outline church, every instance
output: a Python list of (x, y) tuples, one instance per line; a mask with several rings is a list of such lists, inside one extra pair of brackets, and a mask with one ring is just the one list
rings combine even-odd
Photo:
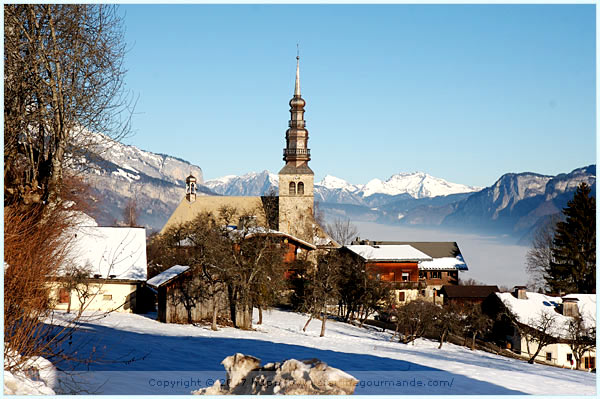
[[(283, 151), (284, 166), (279, 172), (279, 195), (250, 197), (234, 196), (213, 196), (197, 195), (197, 179), (191, 175), (187, 177), (185, 196), (161, 230), (161, 234), (171, 227), (191, 220), (201, 212), (208, 212), (219, 218), (221, 222), (230, 224), (235, 221), (239, 228), (249, 216), (258, 225), (304, 240), (320, 248), (339, 247), (316, 221), (314, 215), (314, 173), (308, 165), (311, 158), (308, 146), (308, 134), (304, 117), (306, 101), (301, 97), (299, 58), (297, 55), (297, 63), (294, 93), (289, 103), (291, 115), (286, 133), (286, 146)], [(225, 220), (219, 215), (224, 207), (234, 210), (236, 214)]]

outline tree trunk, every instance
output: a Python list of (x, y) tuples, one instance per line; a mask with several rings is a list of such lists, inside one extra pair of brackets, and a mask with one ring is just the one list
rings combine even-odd
[(399, 324), (400, 323), (396, 322), (396, 327), (393, 335), (390, 340), (391, 342), (396, 336), (397, 334), (398, 336), (399, 328)]
[(447, 332), (448, 331), (444, 330), (441, 335), (440, 338), (440, 343), (438, 347), (438, 349), (441, 349), (443, 345), (445, 337), (447, 333)]
[(212, 321), (211, 330), (216, 331), (218, 331), (217, 326), (217, 320), (218, 310), (217, 301), (216, 297), (213, 297), (213, 310)]
[(303, 328), (303, 332), (306, 332), (306, 330), (313, 317), (312, 313), (309, 318), (305, 324)]
[(323, 337), (325, 334), (325, 329), (327, 317), (326, 313), (323, 313), (322, 316), (322, 323), (321, 328), (320, 337)]
[(477, 333), (476, 331), (475, 333), (473, 333), (472, 337), (471, 348), (469, 349), (474, 350), (475, 346), (476, 339)]
[(529, 364), (534, 364), (535, 360), (535, 359), (541, 351), (543, 347), (540, 342), (540, 344), (538, 344), (538, 347), (535, 353), (528, 361)]
[(67, 313), (70, 313), (71, 309), (71, 294), (69, 291), (69, 297), (68, 302)]
[(263, 316), (262, 307), (260, 306), (258, 306), (259, 317), (257, 325), (262, 325), (263, 320)]

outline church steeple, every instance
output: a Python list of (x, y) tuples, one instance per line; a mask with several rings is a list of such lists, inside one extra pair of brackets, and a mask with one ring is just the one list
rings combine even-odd
[(307, 144), (308, 140), (308, 133), (304, 119), (304, 107), (306, 103), (301, 96), (300, 85), (299, 54), (296, 58), (297, 62), (295, 87), (293, 96), (289, 103), (291, 118), (289, 122), (289, 128), (286, 132), (286, 145), (283, 158), (287, 165), (292, 165), (298, 167), (305, 166), (310, 159), (310, 151)]
[(310, 158), (310, 151), (307, 146), (308, 138), (308, 133), (304, 119), (305, 100), (301, 97), (300, 82), (299, 53), (297, 59), (295, 86), (293, 96), (289, 103), (291, 116), (289, 122), (289, 127), (286, 132), (286, 147), (283, 154), (285, 165), (279, 172), (279, 196), (278, 200), (279, 206), (279, 230), (302, 238), (312, 242), (314, 238), (311, 226), (315, 224), (313, 215), (314, 199), (314, 174), (308, 165)]

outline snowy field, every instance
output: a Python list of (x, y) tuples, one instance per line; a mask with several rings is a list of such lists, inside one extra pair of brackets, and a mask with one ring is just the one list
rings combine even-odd
[[(220, 361), (237, 352), (255, 356), (266, 362), (280, 361), (290, 358), (302, 359), (317, 358), (360, 379), (355, 394), (422, 394), (435, 395), (480, 394), (596, 395), (596, 374), (536, 365), (446, 343), (440, 351), (437, 342), (423, 340), (407, 345), (389, 341), (391, 334), (371, 328), (365, 329), (329, 320), (325, 337), (319, 338), (320, 321), (312, 321), (306, 333), (301, 330), (307, 318), (299, 314), (277, 310), (265, 312), (263, 326), (256, 326), (256, 331), (243, 331), (232, 328), (223, 328), (215, 332), (204, 326), (164, 324), (143, 315), (113, 313), (101, 318), (90, 318), (74, 336), (70, 345), (77, 350), (81, 359), (92, 355), (101, 361), (88, 365), (76, 365), (77, 372), (60, 373), (70, 386), (74, 380), (89, 393), (106, 394), (187, 394), (191, 391), (212, 384), (215, 379), (226, 377)], [(62, 364), (61, 368), (67, 370), (69, 364)]]

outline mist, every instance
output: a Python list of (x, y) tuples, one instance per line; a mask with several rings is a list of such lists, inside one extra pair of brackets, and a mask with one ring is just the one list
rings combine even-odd
[(513, 244), (511, 239), (499, 236), (488, 236), (477, 234), (468, 234), (447, 230), (377, 224), (372, 222), (352, 222), (358, 228), (360, 239), (398, 241), (456, 241), (469, 270), (459, 274), (459, 278), (463, 280), (471, 278), (490, 285), (506, 286), (510, 288), (516, 285), (525, 285), (528, 280), (526, 269), (526, 254), (530, 247)]

